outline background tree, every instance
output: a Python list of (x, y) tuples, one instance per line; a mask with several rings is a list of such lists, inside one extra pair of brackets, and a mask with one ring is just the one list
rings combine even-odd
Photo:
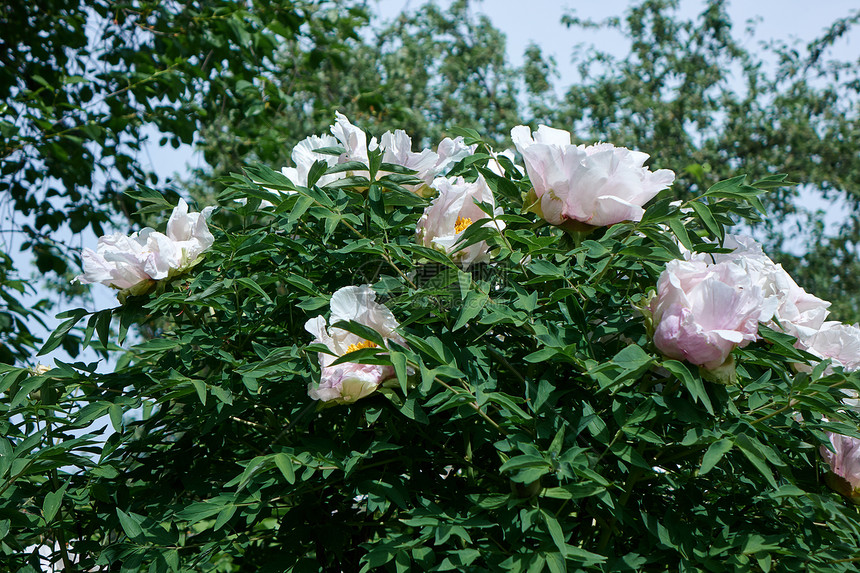
[[(158, 177), (145, 166), (141, 148), (150, 137), (175, 147), (200, 141), (199, 132), (224, 110), (241, 114), (247, 124), (268, 122), (262, 101), (251, 87), (278, 73), (280, 47), (286, 42), (301, 43), (305, 51), (336, 55), (342, 41), (368, 20), (360, 1), (235, 2), (229, 0), (190, 2), (79, 0), (50, 0), (45, 2), (7, 1), (0, 9), (0, 25), (5, 30), (0, 43), (0, 192), (10, 211), (13, 231), (22, 238), (9, 242), (29, 252), (38, 271), (49, 278), (60, 276), (53, 286), (66, 292), (82, 294), (67, 282), (79, 269), (75, 253), (61, 237), (90, 229), (99, 236), (112, 227), (124, 230), (136, 209), (134, 201), (122, 193), (142, 185), (159, 186)], [(1, 330), (9, 348), (16, 346), (20, 330)], [(74, 339), (67, 340), (66, 348), (75, 354)]]

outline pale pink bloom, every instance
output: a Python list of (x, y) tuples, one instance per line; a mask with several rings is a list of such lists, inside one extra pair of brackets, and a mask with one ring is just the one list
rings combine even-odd
[(350, 161), (360, 161), (366, 165), (368, 162), (368, 150), (373, 150), (377, 148), (377, 143), (374, 137), (368, 144), (366, 133), (356, 126), (352, 124), (344, 114), (336, 111), (336, 123), (330, 127), (331, 132), (345, 151), (338, 159), (339, 163)]
[[(496, 208), (493, 195), (482, 176), (472, 183), (466, 182), (463, 177), (450, 179), (439, 177), (432, 184), (440, 193), (425, 210), (417, 224), (416, 240), (425, 246), (450, 254), (454, 251), (463, 233), (472, 223), (487, 216), (474, 201), (484, 202), (494, 206), (494, 216), (503, 214), (501, 207)], [(452, 259), (461, 263), (464, 269), (476, 263), (489, 261), (489, 247), (485, 241), (480, 241), (452, 254)], [(506, 225), (501, 221), (489, 221), (483, 225), (490, 227), (496, 225), (500, 232)]]
[[(316, 161), (323, 161), (329, 169), (341, 163), (352, 161), (358, 161), (367, 164), (369, 160), (368, 155), (368, 149), (376, 149), (377, 145), (375, 138), (368, 144), (365, 132), (351, 123), (345, 115), (335, 112), (336, 120), (330, 127), (331, 135), (326, 134), (310, 136), (298, 143), (292, 150), (291, 158), (296, 167), (283, 167), (281, 173), (296, 185), (306, 187), (308, 183), (308, 176), (311, 168)], [(340, 172), (321, 176), (316, 185), (324, 186), (343, 178), (350, 176), (352, 172)], [(318, 153), (317, 149), (338, 146), (343, 147), (344, 151), (340, 156)]]
[(462, 137), (452, 138), (445, 138), (438, 144), (436, 152), (426, 149), (418, 153), (411, 151), (411, 138), (402, 130), (397, 130), (393, 133), (387, 132), (381, 137), (381, 147), (384, 151), (383, 162), (397, 164), (416, 171), (415, 177), (424, 180), (424, 185), (413, 186), (410, 190), (420, 195), (427, 197), (434, 193), (432, 183), (437, 177), (445, 175), (456, 163), (473, 154), (476, 146), (466, 146)]
[(477, 146), (475, 145), (466, 145), (463, 137), (459, 136), (453, 139), (447, 137), (442, 140), (437, 147), (437, 151), (438, 159), (435, 168), (435, 174), (442, 176), (446, 175), (454, 165), (473, 154)]
[(860, 487), (860, 440), (855, 438), (828, 432), (828, 436), (835, 451), (831, 452), (826, 446), (820, 446), (820, 454), (829, 467), (832, 474), (844, 480), (843, 484), (838, 482), (829, 484), (840, 493), (854, 499), (856, 490)]
[(771, 320), (777, 301), (772, 298), (765, 298), (760, 287), (754, 283), (741, 267), (727, 262), (711, 265), (696, 261), (673, 260), (668, 263), (658, 282), (656, 295), (650, 304), (655, 327), (654, 342), (660, 351), (671, 358), (682, 359), (709, 369), (715, 369), (724, 363), (733, 349), (756, 339), (759, 322)]
[(118, 233), (98, 238), (97, 251), (85, 248), (82, 256), (84, 273), (74, 279), (82, 284), (101, 283), (120, 290), (135, 292), (135, 286), (143, 290), (150, 281), (161, 280), (185, 271), (195, 264), (203, 252), (213, 244), (214, 238), (208, 228), (206, 218), (214, 207), (208, 207), (201, 213), (189, 213), (187, 203), (180, 198), (179, 204), (175, 207), (167, 224), (167, 235), (148, 227), (129, 236)]
[[(284, 176), (298, 186), (307, 187), (310, 169), (316, 161), (324, 161), (329, 168), (335, 166), (338, 162), (338, 156), (318, 153), (314, 150), (326, 147), (334, 147), (339, 145), (339, 141), (330, 135), (325, 134), (321, 136), (312, 135), (298, 143), (291, 152), (291, 158), (296, 167), (283, 167), (281, 171)], [(345, 176), (345, 173), (322, 175), (317, 184), (323, 186)]]
[(606, 226), (622, 221), (639, 221), (644, 213), (643, 205), (674, 182), (674, 172), (663, 169), (653, 172), (643, 166), (649, 155), (606, 143), (587, 146), (572, 146), (569, 132), (541, 125), (533, 135), (527, 126), (516, 126), (511, 133), (512, 141), (524, 159), (526, 169), (538, 200), (541, 216), (551, 224), (562, 225), (571, 220), (593, 226)]
[(194, 264), (200, 255), (214, 243), (214, 237), (209, 230), (206, 221), (215, 208), (211, 206), (205, 207), (201, 213), (189, 213), (187, 203), (181, 198), (178, 204), (174, 209), (167, 223), (166, 235), (178, 252), (178, 258), (171, 260), (171, 267), (179, 272), (186, 269)]
[(439, 172), (437, 166), (439, 159), (438, 154), (429, 149), (425, 149), (420, 152), (413, 152), (411, 148), (412, 144), (411, 138), (404, 130), (396, 130), (392, 132), (387, 132), (382, 135), (380, 147), (384, 150), (382, 162), (403, 166), (416, 172), (415, 177), (424, 181), (424, 185), (409, 186), (410, 191), (419, 192), (422, 187), (429, 186)]
[(733, 251), (729, 253), (685, 253), (687, 259), (709, 263), (729, 262), (741, 267), (761, 289), (764, 297), (774, 297), (777, 301), (777, 307), (773, 319), (766, 325), (799, 338), (809, 337), (820, 329), (828, 314), (830, 303), (808, 293), (796, 283), (780, 264), (774, 263), (763, 251), (760, 244), (749, 236), (727, 234), (722, 246)]
[(798, 340), (798, 347), (809, 352), (822, 359), (832, 359), (832, 366), (839, 366), (850, 372), (860, 369), (860, 327), (856, 325), (847, 325), (834, 321), (830, 321), (823, 324), (819, 330), (807, 336), (801, 336)]
[[(325, 319), (320, 315), (305, 322), (305, 329), (315, 337), (314, 343), (323, 344), (337, 356), (319, 352), (321, 379), (319, 385), (309, 384), (308, 393), (312, 399), (344, 404), (351, 403), (374, 392), (381, 383), (395, 375), (391, 366), (344, 363), (332, 366), (337, 358), (360, 348), (368, 348), (376, 345), (350, 332), (331, 326), (327, 327)], [(380, 334), (384, 341), (392, 340), (405, 347), (405, 340), (395, 331), (399, 324), (391, 311), (384, 305), (375, 302), (375, 294), (369, 285), (343, 287), (332, 295), (330, 304), (331, 314), (329, 324), (351, 320), (371, 328)]]

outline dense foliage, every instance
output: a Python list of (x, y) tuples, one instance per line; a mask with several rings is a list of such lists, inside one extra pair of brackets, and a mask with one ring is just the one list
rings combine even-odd
[[(116, 309), (69, 309), (45, 342), (32, 334), (49, 302), (26, 306), (19, 300), (35, 292), (4, 253), (0, 275), (0, 569), (161, 571), (544, 570), (853, 570), (860, 551), (856, 499), (860, 482), (856, 401), (860, 355), (859, 329), (825, 320), (827, 303), (780, 281), (798, 316), (753, 307), (761, 286), (737, 278), (738, 240), (725, 235), (736, 224), (768, 232), (766, 247), (809, 292), (832, 301), (830, 320), (857, 321), (858, 67), (828, 59), (828, 48), (852, 32), (860, 14), (847, 15), (807, 47), (775, 44), (751, 52), (737, 39), (721, 0), (709, 1), (699, 18), (684, 20), (673, 0), (635, 1), (624, 17), (598, 24), (567, 17), (571, 29), (605, 26), (632, 39), (632, 53), (621, 61), (587, 48), (578, 52), (580, 76), (557, 98), (553, 63), (532, 45), (520, 70), (505, 61), (505, 37), (461, 0), (442, 8), (429, 3), (380, 27), (360, 1), (132, 2), (53, 0), (0, 6), (0, 187), (15, 228), (40, 273), (69, 295), (82, 295), (88, 281), (122, 288)], [(638, 203), (580, 192), (576, 181), (594, 148), (548, 164), (569, 170), (542, 177), (511, 128), (525, 121), (570, 129), (575, 141), (608, 141), (650, 153), (653, 173), (674, 169), (675, 184), (664, 176)], [(147, 137), (202, 150), (207, 164), (192, 180), (165, 184), (145, 167), (140, 153)], [(701, 336), (702, 305), (683, 274), (691, 270), (745, 297), (708, 309), (707, 358), (684, 347)], [(843, 203), (847, 218), (835, 238), (797, 200), (797, 188), (778, 172)], [(389, 134), (376, 147), (358, 131), (293, 145), (326, 128), (338, 108), (373, 133), (405, 128), (413, 140)], [(73, 284), (76, 252), (63, 234), (104, 235)], [(354, 294), (374, 321), (334, 322)], [(785, 252), (786, 235), (811, 238), (802, 254)], [(36, 366), (37, 357), (60, 348), (74, 358)], [(693, 332), (672, 326), (680, 311), (693, 319)], [(639, 169), (644, 158), (618, 152), (617, 161)], [(806, 226), (786, 229), (783, 222), (799, 213)], [(715, 309), (744, 319), (726, 326)], [(189, 215), (179, 195), (199, 202)], [(519, 156), (498, 153), (514, 140)], [(763, 254), (750, 264), (776, 268)]]
[[(114, 373), (95, 374), (96, 364), (63, 364), (34, 372), (4, 367), (1, 547), (8, 570), (39, 570), (38, 546), (67, 567), (159, 571), (468, 570), (472, 571), (773, 570), (851, 571), (858, 548), (858, 509), (825, 485), (819, 446), (828, 442), (827, 430), (857, 437), (857, 414), (842, 404), (843, 392), (860, 390), (860, 378), (827, 359), (811, 370), (821, 357), (796, 349), (794, 337), (761, 325), (757, 341), (734, 351), (719, 373), (661, 355), (652, 342), (651, 294), (668, 261), (684, 257), (686, 250), (718, 256), (726, 228), (741, 218), (758, 218), (762, 192), (785, 185), (783, 176), (748, 183), (741, 177), (722, 182), (680, 205), (665, 190), (633, 221), (563, 230), (534, 216), (541, 187), (470, 131), (461, 132), (475, 151), (444, 173), (455, 186), (486, 182), (496, 199), (472, 203), (485, 217), (456, 223), (457, 247), (431, 248), (418, 243), (415, 226), (433, 203), (408, 189), (424, 189), (412, 171), (388, 162), (353, 131), (336, 146), (318, 147), (304, 186), (262, 165), (229, 177), (210, 225), (215, 240), (191, 272), (156, 281), (148, 295), (124, 291), (125, 304), (103, 311), (72, 310), (42, 350), (50, 351), (80, 322), (85, 343), (101, 353), (118, 347), (130, 325), (146, 325), (156, 335), (124, 353)], [(380, 372), (367, 393), (324, 402), (309, 398), (334, 371), (364, 369)], [(335, 323), (335, 299), (350, 285), (370, 285), (378, 301), (353, 308), (354, 320)], [(336, 348), (305, 322), (327, 313), (332, 306), (330, 333), (362, 341), (319, 363)], [(461, 247), (482, 244), (492, 260), (464, 267)], [(112, 430), (87, 434), (92, 422), (108, 416)], [(169, 209), (172, 204), (151, 193), (148, 210)], [(171, 217), (169, 228), (187, 216), (180, 210)], [(374, 313), (393, 330), (372, 325)]]

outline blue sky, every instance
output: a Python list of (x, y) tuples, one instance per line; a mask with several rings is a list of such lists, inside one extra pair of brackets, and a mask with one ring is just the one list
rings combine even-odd
[[(581, 18), (600, 20), (614, 16), (622, 16), (630, 4), (630, 0), (530, 0), (527, 10), (521, 0), (471, 0), (471, 10), (488, 15), (496, 26), (506, 34), (508, 42), (507, 58), (515, 65), (522, 63), (522, 55), (528, 43), (537, 43), (547, 55), (555, 59), (560, 76), (556, 84), (562, 88), (574, 81), (576, 74), (570, 59), (575, 46), (582, 43), (592, 44), (598, 49), (622, 57), (630, 45), (622, 35), (611, 31), (592, 31), (570, 30), (561, 24), (561, 16), (571, 11)], [(821, 35), (826, 27), (836, 19), (860, 8), (859, 0), (822, 0), (813, 7), (808, 0), (737, 0), (728, 3), (728, 8), (736, 33), (747, 49), (753, 49), (761, 43), (773, 39), (806, 43)], [(145, 149), (143, 161), (151, 166), (162, 177), (187, 173), (190, 167), (202, 167), (202, 159), (187, 146), (175, 151), (172, 147), (159, 148), (157, 144), (159, 137), (153, 133), (151, 144)], [(413, 10), (421, 6), (425, 0), (368, 0), (382, 21), (392, 19), (404, 9)], [(854, 59), (860, 54), (857, 38), (846, 37), (833, 48), (832, 56), (842, 59)], [(706, 2), (699, 0), (680, 0), (680, 15), (693, 18), (701, 12)], [(743, 33), (747, 21), (755, 24), (755, 34)], [(436, 0), (437, 4), (448, 6), (451, 0)]]

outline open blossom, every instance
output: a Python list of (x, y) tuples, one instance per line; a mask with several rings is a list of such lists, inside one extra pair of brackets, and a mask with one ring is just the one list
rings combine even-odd
[(823, 359), (831, 359), (834, 366), (839, 366), (850, 372), (860, 369), (860, 327), (856, 325), (848, 325), (833, 321), (823, 323), (820, 329), (809, 335), (799, 337), (797, 346)]
[[(282, 167), (282, 174), (295, 184), (304, 187), (308, 185), (308, 175), (313, 164), (317, 161), (324, 161), (328, 167), (334, 167), (338, 162), (338, 156), (318, 153), (314, 150), (322, 148), (337, 146), (339, 142), (333, 136), (325, 134), (320, 136), (313, 135), (299, 142), (292, 150), (291, 158), (296, 167)], [(344, 173), (322, 175), (317, 184), (322, 186), (344, 176)]]
[(821, 328), (829, 312), (830, 303), (808, 293), (796, 283), (780, 264), (774, 263), (763, 251), (760, 244), (749, 236), (727, 234), (723, 243), (724, 248), (733, 250), (729, 253), (707, 253), (687, 254), (687, 259), (711, 263), (729, 262), (741, 267), (761, 289), (764, 297), (774, 297), (777, 302), (776, 311), (768, 326), (802, 339), (811, 336)]
[(860, 498), (860, 454), (860, 439), (827, 432), (834, 452), (824, 446), (820, 446), (820, 454), (829, 467), (831, 473), (828, 477), (828, 484), (836, 491), (854, 500)]
[(101, 283), (120, 290), (128, 290), (134, 294), (147, 288), (154, 281), (161, 280), (185, 271), (195, 264), (203, 252), (213, 244), (214, 238), (207, 226), (206, 219), (215, 207), (208, 207), (201, 213), (189, 213), (187, 203), (181, 199), (168, 220), (166, 235), (147, 227), (129, 236), (117, 233), (99, 238), (96, 252), (85, 248), (82, 256), (84, 273), (74, 279), (82, 284)]
[[(352, 363), (332, 364), (340, 356), (359, 349), (375, 347), (374, 343), (345, 330), (331, 326), (327, 328), (325, 319), (320, 315), (305, 322), (305, 329), (315, 337), (314, 342), (323, 344), (337, 356), (319, 352), (321, 378), (319, 386), (309, 384), (308, 395), (315, 400), (328, 401), (338, 404), (348, 404), (373, 393), (381, 383), (395, 375), (393, 367), (389, 366)], [(373, 329), (386, 341), (392, 340), (406, 347), (405, 340), (395, 331), (399, 324), (391, 311), (384, 305), (375, 302), (375, 294), (369, 285), (343, 287), (332, 295), (330, 306), (331, 311), (330, 324), (351, 320)]]
[(538, 200), (537, 208), (544, 219), (555, 226), (573, 221), (592, 226), (606, 226), (625, 220), (639, 221), (644, 213), (643, 205), (674, 182), (674, 172), (663, 169), (653, 172), (643, 166), (649, 155), (606, 143), (587, 146), (573, 146), (569, 132), (541, 125), (533, 135), (527, 126), (516, 126), (511, 133), (512, 141), (524, 159), (526, 169)]
[(436, 174), (441, 175), (447, 174), (453, 166), (467, 157), (473, 154), (476, 148), (476, 145), (466, 145), (463, 137), (459, 136), (453, 139), (447, 137), (442, 140), (437, 147), (437, 151), (438, 159), (435, 168)]
[(669, 357), (686, 360), (709, 369), (716, 369), (724, 363), (735, 346), (742, 346), (757, 338), (758, 323), (769, 321), (775, 311), (776, 299), (764, 297), (761, 287), (755, 284), (740, 266), (727, 262), (710, 265), (697, 261), (672, 260), (668, 263), (658, 282), (656, 295), (650, 304), (655, 327), (654, 342), (658, 349)]
[(424, 186), (429, 186), (439, 172), (437, 165), (439, 161), (439, 155), (428, 148), (418, 152), (413, 152), (411, 138), (404, 130), (396, 130), (392, 132), (387, 132), (381, 136), (381, 147), (383, 151), (383, 162), (402, 166), (412, 170), (416, 171), (415, 177), (424, 181), (424, 185), (416, 186), (409, 190), (420, 193)]
[(344, 114), (336, 112), (336, 120), (335, 124), (331, 126), (330, 130), (332, 134), (345, 151), (338, 159), (339, 163), (350, 161), (357, 161), (367, 164), (369, 159), (368, 154), (368, 150), (373, 150), (377, 148), (377, 143), (375, 137), (368, 143), (366, 133), (356, 126), (352, 124)]
[[(365, 132), (351, 123), (347, 117), (336, 111), (336, 122), (329, 127), (332, 134), (312, 135), (297, 144), (291, 152), (291, 158), (295, 166), (282, 168), (281, 173), (295, 184), (301, 186), (306, 187), (308, 183), (308, 175), (313, 164), (317, 161), (323, 161), (329, 168), (348, 161), (357, 161), (368, 164), (368, 149), (374, 150), (377, 146), (375, 138), (368, 144)], [(333, 173), (324, 175), (316, 182), (319, 186), (324, 186), (342, 178), (349, 176), (348, 172)], [(316, 151), (321, 148), (343, 146), (344, 152), (339, 156), (320, 153)]]
[(420, 152), (413, 152), (411, 148), (412, 142), (410, 137), (404, 130), (396, 130), (392, 132), (386, 132), (381, 138), (380, 148), (384, 150), (383, 162), (399, 165), (416, 171), (415, 176), (424, 181), (424, 185), (413, 186), (410, 190), (425, 197), (433, 194), (432, 182), (438, 177), (444, 176), (456, 163), (473, 154), (476, 146), (466, 146), (462, 137), (444, 139), (438, 144), (436, 153), (429, 149), (425, 149)]
[[(488, 216), (477, 206), (475, 200), (495, 206), (495, 201), (491, 191), (482, 177), (471, 183), (466, 182), (462, 176), (455, 179), (437, 178), (432, 185), (440, 193), (425, 210), (417, 224), (416, 239), (425, 246), (450, 254), (454, 251), (463, 232), (475, 221)], [(452, 254), (452, 259), (461, 262), (466, 269), (473, 264), (489, 261), (489, 247), (485, 241), (480, 241)], [(504, 221), (486, 222), (485, 226), (499, 225), (499, 230), (504, 229)], [(494, 209), (494, 215), (501, 215), (503, 210), (499, 207)]]

